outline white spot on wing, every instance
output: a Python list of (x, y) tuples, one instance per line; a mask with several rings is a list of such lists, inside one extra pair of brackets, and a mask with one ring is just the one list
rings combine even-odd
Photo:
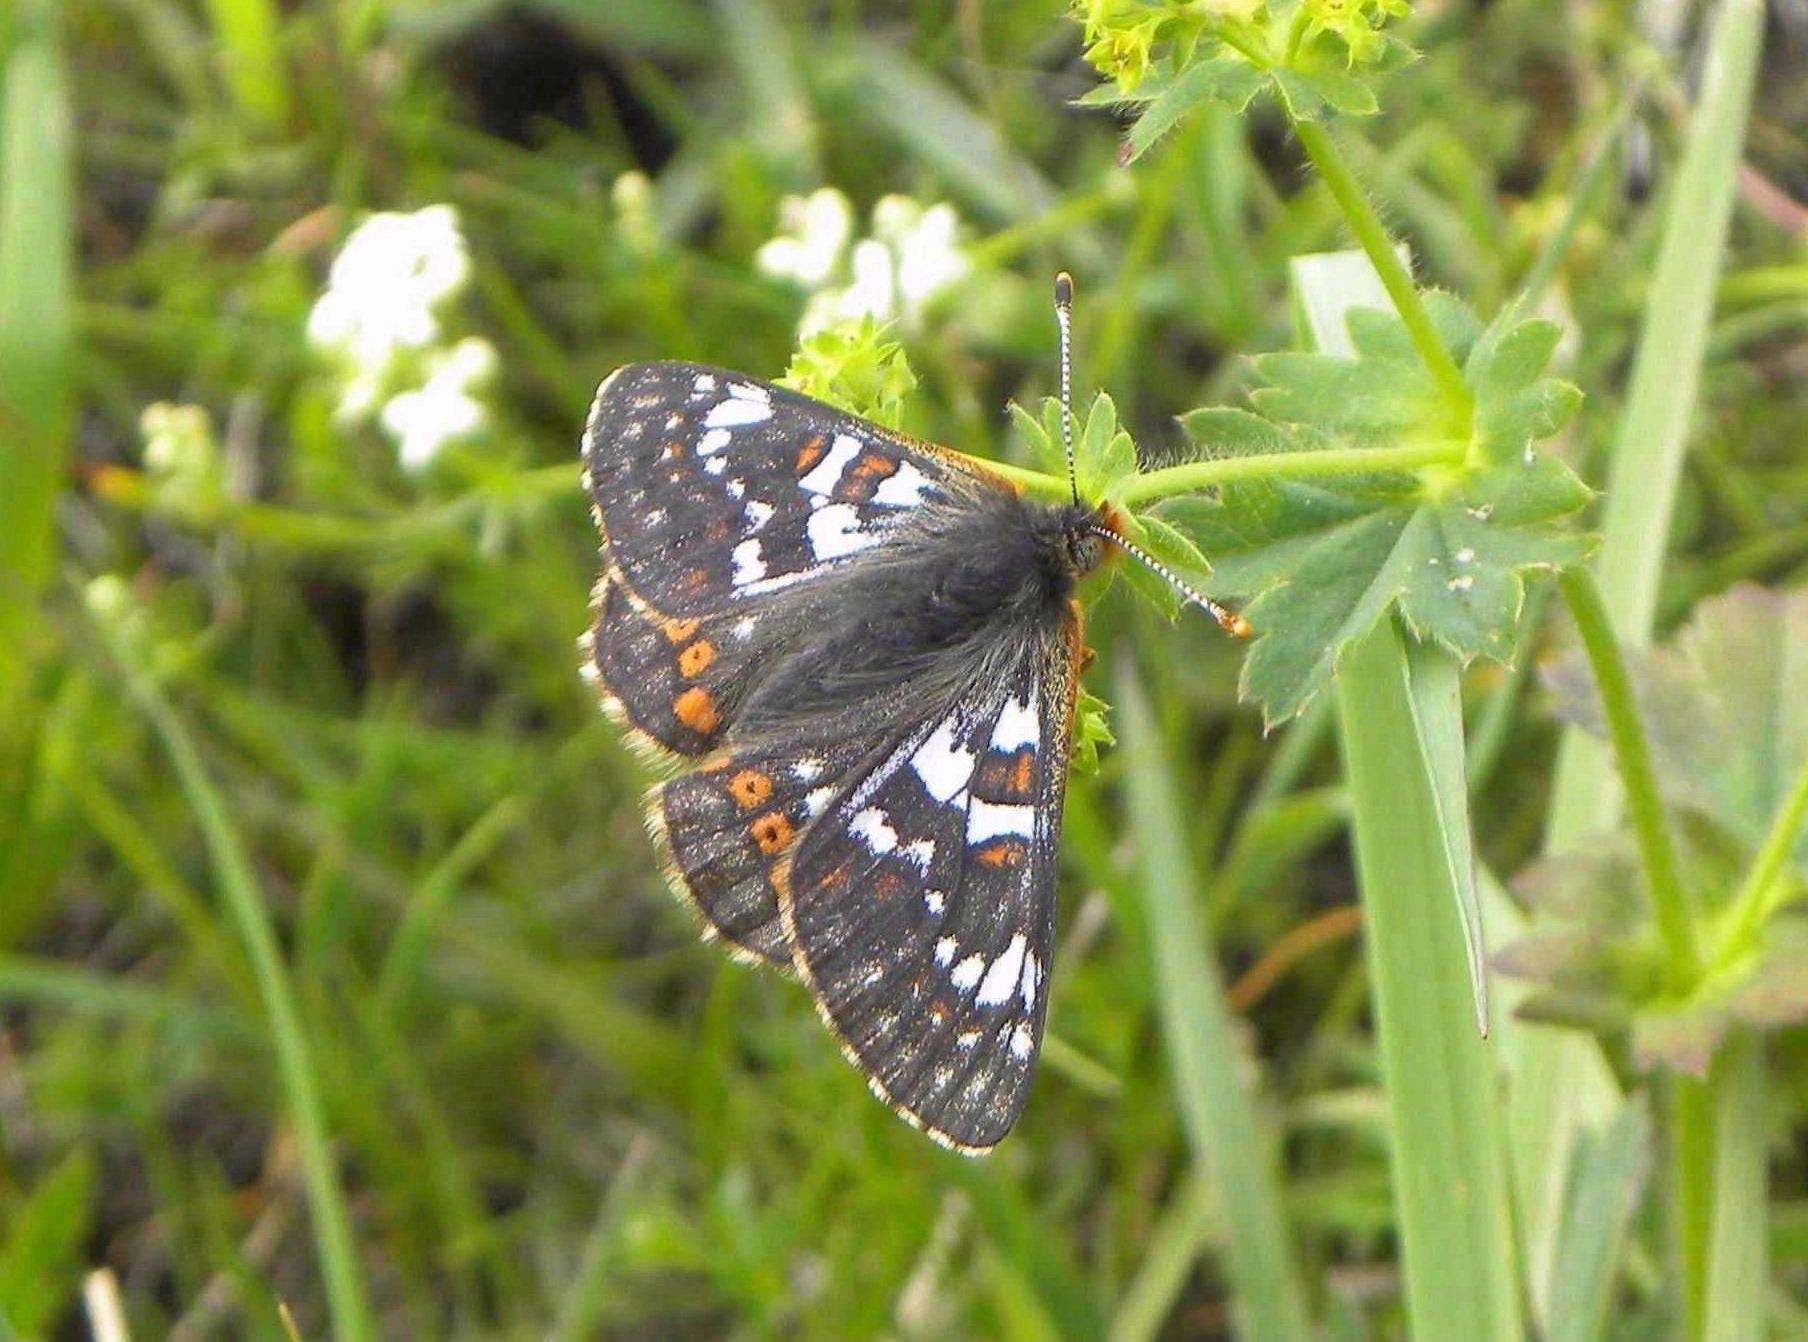
[(726, 428), (713, 428), (703, 434), (698, 443), (697, 451), (700, 456), (711, 456), (727, 447), (732, 437)]
[(990, 743), (993, 748), (1004, 751), (1013, 751), (1026, 746), (1034, 746), (1040, 743), (1041, 735), (1039, 718), (1029, 697), (1021, 701), (1013, 700), (1006, 703), (992, 732)]
[(874, 493), (872, 502), (884, 506), (907, 508), (920, 505), (925, 494), (933, 489), (933, 482), (908, 460), (900, 462), (898, 470), (880, 483)]
[(1027, 949), (1027, 941), (1022, 933), (1014, 934), (1006, 949), (992, 962), (981, 983), (975, 1000), (978, 1005), (993, 1006), (1002, 1004), (1018, 991), (1024, 959)]
[(1020, 1022), (1013, 1027), (1010, 1037), (1010, 1052), (1019, 1059), (1027, 1059), (1034, 1053), (1035, 1043), (1032, 1032), (1026, 1023)]
[(870, 807), (857, 814), (849, 824), (849, 830), (863, 841), (872, 852), (879, 854), (890, 852), (898, 846), (898, 835), (890, 825), (885, 812), (877, 808)]
[(767, 571), (762, 555), (760, 542), (756, 539), (749, 539), (735, 546), (732, 552), (734, 567), (732, 580), (735, 587), (744, 587), (765, 577)]
[(1025, 956), (1020, 984), (1020, 990), (1025, 1010), (1033, 1010), (1040, 981), (1041, 969), (1038, 959), (1032, 951)]
[(956, 722), (950, 718), (944, 720), (932, 735), (913, 754), (911, 764), (929, 794), (939, 802), (948, 803), (967, 785), (975, 766), (975, 753), (961, 748), (956, 739)]
[(757, 532), (771, 519), (776, 511), (772, 506), (757, 500), (747, 500), (745, 504), (745, 512), (752, 529)]
[(850, 504), (840, 503), (822, 508), (812, 513), (807, 524), (807, 532), (814, 557), (825, 562), (858, 552), (879, 543), (883, 538), (872, 530), (863, 530), (856, 510)]
[(703, 464), (705, 471), (712, 475), (720, 475), (726, 467), (727, 458), (718, 456), (706, 459)]
[(932, 915), (938, 916), (943, 912), (945, 905), (945, 897), (942, 892), (934, 890), (928, 890), (924, 897), (926, 910)]
[(832, 801), (835, 795), (835, 790), (831, 785), (815, 789), (808, 793), (805, 799), (806, 812), (813, 817), (820, 815)]
[(952, 937), (942, 937), (937, 941), (934, 952), (934, 958), (937, 964), (944, 967), (951, 963), (958, 948), (957, 940)]
[(802, 782), (811, 782), (821, 775), (824, 767), (823, 761), (813, 756), (802, 756), (789, 767), (793, 777)]
[(744, 481), (739, 479), (732, 479), (727, 481), (724, 487), (731, 497), (738, 499), (743, 498), (746, 490), (746, 485)]
[(966, 826), (966, 837), (969, 843), (980, 843), (999, 836), (1032, 837), (1035, 810), (1028, 804), (998, 804), (975, 797), (970, 802)]
[(770, 393), (766, 388), (754, 384), (744, 383), (732, 383), (729, 388), (730, 396), (755, 401), (770, 405)]
[(716, 387), (716, 379), (711, 374), (701, 374), (696, 377), (693, 385), (695, 390), (699, 392), (713, 392)]
[(983, 956), (975, 954), (967, 957), (955, 966), (950, 976), (952, 984), (958, 989), (964, 991), (971, 988), (979, 982), (984, 972), (985, 961)]
[(771, 417), (772, 411), (768, 403), (753, 399), (732, 396), (717, 403), (706, 415), (703, 422), (706, 429), (724, 429), (763, 422)]
[(922, 872), (927, 873), (934, 858), (935, 846), (933, 840), (919, 839), (904, 845), (898, 849), (899, 855), (913, 863)]
[(859, 441), (847, 435), (838, 435), (834, 440), (828, 453), (806, 474), (798, 480), (799, 488), (806, 492), (826, 496), (833, 492), (847, 466), (863, 450)]

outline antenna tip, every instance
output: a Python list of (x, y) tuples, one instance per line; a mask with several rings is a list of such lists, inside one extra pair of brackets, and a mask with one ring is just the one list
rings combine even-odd
[(1240, 613), (1230, 613), (1223, 622), (1224, 628), (1234, 637), (1241, 639), (1247, 639), (1253, 635), (1253, 628), (1247, 619)]
[(1064, 308), (1071, 308), (1073, 301), (1073, 279), (1067, 271), (1060, 271), (1055, 278), (1055, 296), (1057, 305)]

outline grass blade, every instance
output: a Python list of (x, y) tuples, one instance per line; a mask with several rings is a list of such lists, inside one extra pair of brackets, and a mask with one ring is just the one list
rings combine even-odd
[[(1335, 685), (1366, 930), (1365, 938), (1390, 1122), (1393, 1185), (1405, 1270), (1409, 1334), (1426, 1342), (1456, 1336), (1516, 1342), (1523, 1334), (1501, 1135), (1496, 1112), (1495, 1060), (1473, 1021), (1483, 1002), (1478, 985), (1480, 927), (1470, 843), (1456, 668), (1442, 652), (1413, 648), (1390, 619), (1345, 653)], [(1366, 256), (1350, 253), (1295, 263), (1296, 306), (1305, 316), (1308, 337), (1322, 353), (1351, 354), (1344, 315), (1352, 305), (1385, 305), (1386, 298)]]
[(244, 942), (269, 1025), (282, 1091), (296, 1135), (297, 1153), (307, 1191), (334, 1336), (357, 1342), (375, 1335), (365, 1287), (356, 1259), (356, 1245), (329, 1138), (319, 1078), (304, 1031), (294, 990), (242, 840), (185, 727), (115, 627), (118, 622), (98, 617), (92, 624), (101, 635), (132, 696), (151, 723), (172, 762), (181, 787), (200, 824), (224, 903)]
[(51, 0), (31, 0), (12, 18), (13, 47), (0, 74), (0, 365), (0, 706), (13, 707), (34, 639), (36, 599), (53, 566), (53, 505), (62, 480), (71, 416), (73, 321), (73, 135), (70, 98), (61, 50), (59, 6)]
[(1714, 1062), (1716, 1093), (1714, 1194), (1703, 1337), (1714, 1342), (1765, 1337), (1767, 1329), (1768, 1251), (1769, 1215), (1765, 1115), (1765, 1068), (1762, 1041), (1748, 1033), (1729, 1041)]
[(1422, 715), (1402, 636), (1389, 620), (1345, 655), (1336, 682), (1377, 1026), (1390, 1118), (1393, 1181), (1406, 1278), (1410, 1336), (1426, 1341), (1454, 1337), (1512, 1340), (1522, 1335), (1511, 1228), (1495, 1102), (1496, 1082), (1489, 1047), (1475, 1031), (1457, 899), (1451, 883), (1444, 815), (1418, 718)]
[(1235, 1032), (1200, 909), (1199, 891), (1161, 737), (1138, 681), (1126, 666), (1116, 677), (1131, 825), (1140, 862), (1160, 1008), (1182, 1114), (1196, 1164), (1206, 1171), (1221, 1206), (1232, 1209), (1237, 1231), (1226, 1238), (1226, 1264), (1241, 1336), (1253, 1339), (1309, 1337), (1309, 1319), (1289, 1242), (1273, 1151), (1260, 1126), (1252, 1099), (1239, 1082), (1246, 1070), (1235, 1044)]
[(1569, 1165), (1572, 1183), (1557, 1236), (1556, 1270), (1551, 1283), (1548, 1336), (1572, 1342), (1591, 1342), (1602, 1337), (1622, 1250), (1648, 1176), (1654, 1139), (1648, 1111), (1642, 1102), (1627, 1100), (1608, 1124), (1585, 1135)]

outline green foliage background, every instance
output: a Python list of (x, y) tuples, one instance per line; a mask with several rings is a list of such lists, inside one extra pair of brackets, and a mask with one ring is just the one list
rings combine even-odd
[[(1171, 625), (1120, 582), (1094, 604), (1092, 681), (1131, 721), (1070, 794), (1050, 1042), (1025, 1122), (995, 1157), (975, 1164), (934, 1148), (872, 1101), (795, 987), (701, 946), (654, 868), (637, 804), (648, 779), (574, 670), (596, 551), (572, 452), (594, 384), (625, 360), (691, 357), (773, 378), (791, 360), (803, 295), (753, 267), (786, 195), (834, 184), (865, 212), (890, 191), (958, 206), (974, 274), (899, 336), (918, 380), (900, 410), (913, 433), (1033, 465), (1005, 403), (1034, 406), (1055, 380), (1048, 277), (1064, 266), (1079, 278), (1080, 389), (1106, 388), (1150, 467), (1191, 452), (1178, 412), (1283, 395), (1296, 333), (1286, 261), (1347, 242), (1336, 206), (1272, 107), (1196, 111), (1131, 167), (1118, 166), (1123, 120), (1073, 103), (1097, 85), (1059, 0), (543, 0), (533, 5), (34, 0), (0, 11), (6, 175), (0, 179), (1, 581), (44, 598), (0, 605), (0, 1324), (24, 1336), (87, 1336), (82, 1275), (109, 1268), (135, 1336), (226, 1337), (366, 1331), (389, 1337), (1222, 1337), (1233, 1328), (1224, 1267), (1244, 1220), (1193, 1162), (1202, 1113), (1225, 1161), (1278, 1160), (1286, 1228), (1323, 1336), (1398, 1337), (1404, 1313), (1382, 1103), (1336, 752), (1319, 710), (1270, 735), (1237, 693), (1241, 649), (1196, 615)], [(1541, 311), (1564, 330), (1554, 369), (1588, 398), (1552, 451), (1601, 487), (1687, 100), (1686, 62), (1621, 5), (1454, 1), (1394, 25), (1424, 55), (1387, 76), (1380, 111), (1344, 149), (1431, 283), (1492, 318), (1543, 260)], [(1786, 587), (1808, 569), (1808, 344), (1808, 81), (1786, 31), (1764, 73), (1662, 582), (1660, 628), (1744, 578)], [(474, 263), (459, 319), (500, 353), (487, 432), (414, 475), (379, 431), (335, 424), (327, 375), (303, 334), (336, 247), (365, 211), (454, 204)], [(1513, 670), (1483, 664), (1466, 678), (1475, 843), (1489, 869), (1511, 874), (1537, 853), (1559, 730), (1525, 667), (1569, 638), (1535, 589)], [(1808, 1337), (1808, 1064), (1798, 1029), (1770, 1041), (1770, 1328)], [(157, 400), (206, 406), (227, 463), (218, 490), (169, 488), (145, 470), (139, 416)], [(1648, 1336), (1673, 1314), (1657, 1252), (1665, 1209), (1645, 1202), (1607, 1336)], [(1197, 989), (1198, 966), (1160, 957), (1175, 928), (1211, 951), (1233, 1011), (1222, 1040), (1164, 1013)], [(1204, 1078), (1174, 1064), (1178, 1039), (1236, 1060)], [(55, 490), (54, 534), (30, 535), (33, 494)], [(1193, 536), (1226, 525), (1217, 501), (1196, 501)], [(639, 207), (617, 185), (632, 170), (650, 183)]]

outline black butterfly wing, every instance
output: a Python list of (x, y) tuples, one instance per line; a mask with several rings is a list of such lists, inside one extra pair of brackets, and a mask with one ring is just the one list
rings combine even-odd
[(967, 1152), (985, 1151), (1005, 1136), (1022, 1111), (1042, 1037), (1054, 930), (1058, 845), (1081, 642), (1077, 610), (1052, 635), (1028, 641), (1011, 671), (977, 680), (967, 696), (939, 708), (876, 757), (806, 829), (775, 886), (795, 966), (815, 995), (821, 1013), (878, 1095), (939, 1142)]
[(723, 753), (654, 789), (648, 815), (666, 850), (676, 884), (704, 919), (707, 935), (720, 937), (738, 954), (788, 969), (792, 963), (790, 944), (779, 914), (779, 883), (798, 837), (828, 806), (867, 757), (884, 743), (882, 738), (842, 736), (762, 743)]
[(692, 364), (663, 362), (628, 365), (605, 379), (592, 406), (583, 441), (585, 482), (603, 540), (604, 572), (585, 660), (622, 717), (658, 745), (685, 756), (712, 750), (733, 716), (734, 689), (747, 683), (761, 646), (759, 628), (769, 597), (825, 577), (889, 538), (912, 511), (947, 499), (961, 484), (986, 477), (969, 462), (931, 444), (919, 443), (806, 397), (727, 371)]

